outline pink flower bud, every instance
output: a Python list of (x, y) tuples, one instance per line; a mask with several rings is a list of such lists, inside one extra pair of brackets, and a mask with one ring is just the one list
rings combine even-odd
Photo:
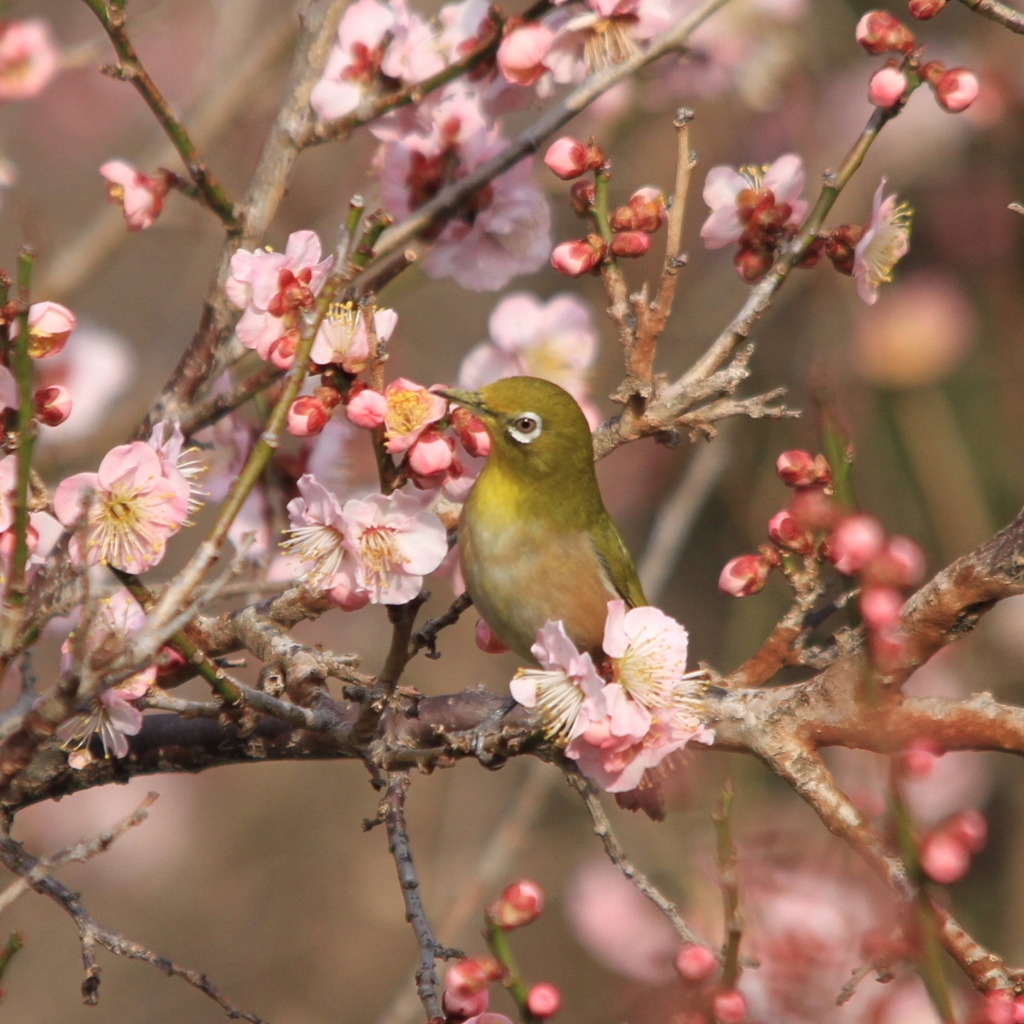
[(429, 477), (445, 473), (453, 462), (453, 443), (433, 428), (427, 428), (407, 451), (407, 463), (410, 470), (415, 474), (422, 477)]
[(486, 956), (458, 960), (449, 965), (445, 974), (445, 985), (446, 991), (458, 992), (468, 994), (484, 991), (491, 982), (502, 977), (502, 969), (494, 958)]
[(598, 234), (590, 234), (585, 238), (561, 243), (554, 248), (551, 258), (551, 264), (558, 272), (570, 277), (578, 277), (596, 269), (605, 257), (607, 250), (607, 246)]
[(479, 991), (469, 992), (458, 989), (445, 988), (442, 998), (442, 1005), (447, 1015), (460, 1018), (473, 1018), (487, 1010), (489, 1003), (489, 991), (485, 988)]
[(908, 84), (907, 79), (903, 71), (896, 67), (886, 66), (877, 71), (870, 79), (868, 90), (868, 99), (874, 106), (885, 109), (891, 108), (901, 101), (905, 94)]
[(475, 641), (478, 648), (485, 653), (494, 654), (506, 653), (509, 649), (496, 635), (484, 619), (478, 619), (475, 630)]
[(747, 596), (757, 593), (762, 589), (773, 566), (761, 555), (748, 554), (731, 559), (724, 567), (719, 578), (718, 585), (721, 592), (734, 597)]
[(929, 777), (932, 773), (937, 758), (942, 755), (943, 750), (935, 741), (928, 738), (921, 738), (913, 741), (901, 752), (900, 757), (902, 766), (905, 773), (909, 778), (922, 779)]
[(865, 567), (882, 553), (885, 542), (885, 533), (880, 523), (874, 517), (864, 514), (856, 514), (847, 517), (840, 522), (828, 540), (828, 549), (829, 557), (837, 570), (844, 575), (855, 575), (863, 571)]
[(755, 248), (741, 244), (733, 258), (734, 265), (743, 280), (748, 283), (754, 283), (761, 279), (770, 269), (774, 261), (774, 251), (769, 248)]
[(865, 623), (869, 629), (880, 630), (893, 626), (899, 622), (903, 604), (903, 598), (899, 591), (891, 587), (865, 585), (860, 596), (860, 609)]
[(1019, 1019), (1016, 1012), (1015, 1003), (1010, 994), (1004, 991), (991, 991), (984, 996), (984, 1005), (979, 1015), (970, 1017), (975, 1024), (1014, 1024)]
[(334, 605), (348, 612), (360, 610), (368, 604), (371, 596), (368, 591), (361, 589), (353, 589), (344, 584), (338, 584), (327, 591), (327, 595)]
[(966, 845), (958, 838), (940, 828), (927, 835), (921, 845), (920, 860), (922, 869), (932, 880), (941, 884), (950, 884), (962, 878), (968, 871), (970, 864), (970, 853)]
[(911, 539), (901, 535), (897, 535), (890, 538), (871, 568), (872, 576), (895, 587), (908, 588), (920, 582), (924, 575), (925, 565), (924, 555), (919, 546)]
[(66, 307), (56, 302), (45, 301), (31, 304), (28, 315), (29, 339), (28, 345), (29, 353), (33, 358), (44, 358), (59, 353), (64, 347), (77, 322), (75, 315)]
[(269, 348), (267, 358), (274, 366), (283, 371), (289, 370), (294, 363), (297, 345), (299, 340), (297, 332), (290, 330), (273, 342)]
[(72, 402), (70, 391), (62, 385), (52, 385), (38, 389), (34, 396), (34, 406), (36, 418), (46, 426), (55, 426), (66, 421), (72, 410)]
[(579, 177), (588, 170), (587, 147), (584, 143), (570, 137), (561, 137), (551, 144), (544, 156), (544, 162), (555, 175), (563, 180), (571, 180)]
[(483, 457), (488, 456), (490, 449), (490, 438), (481, 420), (467, 410), (461, 407), (453, 407), (448, 414), (449, 422), (460, 442), (470, 456)]
[(531, 1014), (542, 1019), (552, 1016), (558, 1011), (561, 1005), (561, 996), (559, 990), (553, 985), (549, 983), (539, 983), (532, 986), (527, 995), (527, 1008)]
[(497, 52), (497, 66), (507, 80), (517, 85), (528, 86), (534, 84), (547, 70), (544, 60), (554, 37), (553, 31), (546, 26), (538, 23), (528, 23), (515, 28), (505, 36)]
[(953, 113), (958, 113), (968, 108), (978, 96), (980, 87), (977, 77), (973, 72), (965, 68), (953, 68), (943, 73), (934, 86), (937, 101), (946, 110)]
[(721, 1024), (742, 1024), (746, 1019), (746, 1001), (742, 994), (735, 990), (723, 990), (714, 995), (712, 1001), (712, 1010), (715, 1020)]
[(986, 819), (980, 812), (974, 809), (969, 809), (955, 815), (947, 821), (946, 828), (963, 842), (971, 852), (979, 852), (986, 844), (988, 836), (988, 828)]
[(908, 53), (914, 49), (916, 42), (913, 32), (888, 12), (877, 10), (866, 13), (859, 21), (855, 31), (855, 38), (859, 45), (869, 53), (875, 55), (887, 52), (895, 52)]
[(909, 0), (909, 12), (914, 19), (923, 20), (928, 20), (936, 16), (946, 6), (947, 0)]
[(813, 533), (805, 528), (789, 509), (785, 509), (773, 516), (768, 525), (768, 535), (776, 545), (799, 554), (810, 554), (815, 548), (815, 538)]
[(304, 437), (315, 436), (321, 432), (326, 424), (330, 414), (328, 410), (320, 400), (314, 396), (306, 395), (295, 399), (289, 409), (287, 417), (287, 431), (297, 437)]
[(831, 468), (822, 455), (814, 456), (803, 450), (789, 450), (780, 454), (776, 461), (776, 473), (787, 486), (803, 487), (818, 484), (827, 484), (831, 482)]
[(509, 930), (529, 924), (539, 916), (544, 906), (544, 892), (538, 884), (529, 880), (521, 880), (506, 887), (499, 898), (492, 903), (487, 912), (488, 919), (503, 930)]
[(719, 964), (718, 958), (712, 950), (705, 946), (698, 944), (686, 944), (680, 950), (675, 959), (675, 968), (677, 972), (684, 981), (695, 984), (701, 983), (709, 979), (717, 971)]
[(617, 232), (613, 237), (610, 250), (617, 257), (636, 258), (645, 255), (650, 247), (650, 237), (647, 233), (638, 230)]
[(347, 418), (355, 425), (369, 429), (379, 426), (384, 423), (388, 408), (387, 398), (379, 391), (367, 387), (361, 389), (350, 397), (345, 407)]

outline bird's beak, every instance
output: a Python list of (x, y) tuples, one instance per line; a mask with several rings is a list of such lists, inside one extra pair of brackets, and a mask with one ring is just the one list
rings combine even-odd
[(478, 416), (486, 414), (486, 407), (481, 394), (477, 392), (455, 389), (444, 389), (436, 388), (433, 392), (467, 409)]

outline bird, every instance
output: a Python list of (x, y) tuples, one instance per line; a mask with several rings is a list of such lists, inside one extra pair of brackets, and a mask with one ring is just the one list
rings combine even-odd
[(648, 604), (633, 560), (603, 502), (595, 474), (591, 433), (585, 415), (573, 397), (559, 385), (541, 378), (518, 376), (500, 379), (477, 390), (435, 389), (438, 393), (471, 412), (481, 421), (491, 441), (487, 461), (465, 502), (457, 529), (460, 561), (467, 592), (486, 623), (501, 642), (525, 660), (537, 664), (531, 650), (541, 626), (559, 619), (573, 644), (601, 664), (604, 655), (601, 649), (608, 601), (622, 598), (630, 608)]

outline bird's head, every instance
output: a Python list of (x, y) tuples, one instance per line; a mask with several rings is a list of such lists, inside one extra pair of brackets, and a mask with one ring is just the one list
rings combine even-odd
[(474, 392), (453, 389), (436, 392), (474, 413), (485, 426), (491, 441), (491, 457), (515, 472), (538, 477), (584, 469), (592, 473), (593, 452), (590, 428), (582, 411), (572, 396), (557, 384), (538, 378), (520, 376), (501, 379)]

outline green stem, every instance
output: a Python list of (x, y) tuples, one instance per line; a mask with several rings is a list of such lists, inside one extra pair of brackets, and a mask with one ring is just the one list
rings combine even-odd
[(9, 936), (2, 950), (0, 950), (0, 979), (3, 976), (13, 957), (23, 946), (23, 940), (21, 934), (17, 932), (12, 932)]
[(33, 366), (29, 350), (31, 341), (28, 322), (32, 274), (35, 260), (34, 252), (26, 247), (19, 253), (17, 282), (18, 332), (10, 357), (11, 369), (18, 386), (19, 406), (17, 414), (17, 473), (14, 491), (14, 549), (9, 567), (3, 602), (3, 633), (0, 639), (0, 648), (7, 654), (12, 652), (18, 640), (25, 603), (25, 573), (29, 557), (28, 541), (30, 477), (36, 427), (34, 415)]
[(528, 992), (527, 987), (523, 980), (508, 940), (508, 932), (489, 920), (485, 937), (489, 948), (495, 958), (504, 968), (504, 976), (503, 983), (518, 1007), (521, 1018), (527, 1024), (533, 1024), (538, 1020), (529, 1010), (527, 1004)]

